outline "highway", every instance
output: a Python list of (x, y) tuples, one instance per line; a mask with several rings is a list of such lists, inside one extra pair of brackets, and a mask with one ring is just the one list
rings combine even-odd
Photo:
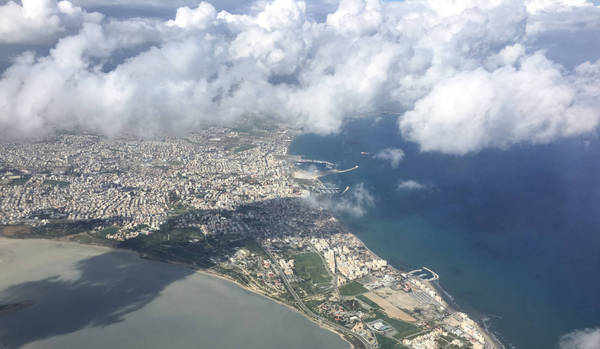
[(293, 297), (297, 305), (309, 316), (315, 320), (317, 320), (342, 333), (355, 338), (359, 340), (362, 344), (364, 349), (371, 349), (374, 347), (367, 341), (361, 336), (351, 331), (344, 327), (334, 323), (316, 314), (305, 305), (302, 300), (295, 291), (291, 285), (286, 275), (281, 271), (277, 265), (277, 261), (272, 254), (271, 251), (264, 247), (265, 252), (268, 254), (272, 261), (271, 266), (278, 275), (280, 276), (289, 292)]

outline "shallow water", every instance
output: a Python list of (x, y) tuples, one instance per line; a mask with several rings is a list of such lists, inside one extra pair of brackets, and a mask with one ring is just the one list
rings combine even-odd
[(0, 304), (34, 301), (33, 305), (21, 310), (0, 315), (0, 345), (4, 348), (188, 348), (322, 348), (346, 349), (350, 346), (333, 333), (320, 328), (300, 314), (224, 280), (196, 273), (186, 268), (141, 259), (134, 253), (97, 247), (43, 240), (16, 240), (0, 238)]

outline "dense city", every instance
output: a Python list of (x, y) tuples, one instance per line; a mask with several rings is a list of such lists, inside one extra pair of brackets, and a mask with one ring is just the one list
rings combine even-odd
[[(292, 137), (286, 130), (277, 128), (267, 130), (211, 128), (182, 137), (168, 137), (150, 140), (131, 137), (106, 138), (91, 134), (65, 134), (25, 144), (0, 144), (0, 227), (3, 235), (16, 238), (43, 237), (132, 249), (146, 257), (173, 263), (180, 263), (233, 280), (242, 286), (293, 307), (322, 326), (337, 332), (356, 348), (494, 348), (495, 344), (481, 327), (464, 313), (455, 311), (441, 296), (435, 272), (425, 267), (412, 271), (399, 271), (374, 254), (337, 219), (319, 204), (319, 197), (326, 195), (332, 200), (343, 200), (346, 192), (327, 190), (317, 176), (295, 176), (300, 159), (286, 154)], [(317, 200), (304, 200), (310, 196)]]

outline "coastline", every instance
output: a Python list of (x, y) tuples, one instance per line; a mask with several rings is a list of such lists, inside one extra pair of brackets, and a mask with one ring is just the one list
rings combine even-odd
[[(254, 294), (259, 295), (285, 307), (301, 315), (317, 325), (321, 328), (334, 333), (349, 345), (350, 348), (355, 348), (353, 344), (341, 333), (321, 322), (317, 321), (295, 307), (278, 299), (270, 296), (261, 290), (244, 285), (227, 275), (219, 273), (210, 269), (205, 269), (184, 263), (155, 258), (145, 255), (141, 252), (125, 248), (108, 246), (97, 243), (85, 243), (68, 239), (42, 239), (43, 240), (50, 240), (61, 241), (78, 244), (86, 246), (96, 246), (111, 250), (125, 251), (136, 254), (140, 258), (163, 263), (189, 268), (200, 274), (217, 278), (231, 283), (245, 290)], [(498, 349), (506, 349), (504, 343), (499, 340), (496, 335), (489, 330), (482, 317), (467, 312), (468, 317), (474, 320), (484, 337)], [(463, 312), (461, 308), (447, 291), (445, 291), (438, 280), (431, 282), (425, 281), (426, 284), (431, 287), (440, 295), (449, 311), (455, 312), (458, 311)], [(354, 238), (361, 243), (364, 248), (375, 258), (381, 258), (369, 248), (366, 244), (347, 228), (345, 233), (349, 234)], [(390, 265), (395, 270), (399, 272), (404, 272), (402, 270)]]
[[(112, 251), (118, 251), (128, 253), (134, 255), (138, 258), (158, 263), (163, 263), (185, 268), (192, 269), (195, 273), (225, 281), (239, 288), (260, 296), (284, 307), (302, 316), (318, 326), (320, 328), (336, 334), (342, 340), (348, 344), (349, 348), (354, 348), (354, 345), (345, 338), (344, 335), (327, 326), (323, 323), (316, 321), (295, 307), (270, 296), (260, 290), (246, 286), (240, 283), (226, 275), (218, 273), (209, 269), (204, 269), (188, 264), (172, 261), (148, 257), (141, 252), (130, 249), (114, 246), (109, 246), (96, 243), (85, 243), (78, 241), (67, 239), (58, 239), (37, 237), (33, 238), (23, 238), (4, 235), (0, 234), (0, 239), (11, 240), (50, 241), (58, 243), (64, 243), (78, 245), (88, 248), (93, 248), (107, 252)], [(22, 308), (10, 309), (10, 311), (17, 311)], [(26, 306), (30, 305), (27, 302)]]
[[(323, 322), (319, 322), (292, 305), (275, 298), (260, 290), (243, 284), (225, 274), (221, 274), (209, 268), (203, 268), (189, 264), (160, 258), (155, 258), (142, 252), (131, 249), (98, 242), (83, 242), (73, 239), (74, 236), (55, 238), (35, 237), (31, 238), (15, 236), (0, 235), (0, 239), (44, 240), (65, 243), (76, 244), (88, 247), (92, 247), (107, 251), (116, 250), (134, 254), (139, 258), (161, 263), (169, 264), (190, 269), (197, 273), (227, 281), (245, 290), (254, 294), (259, 295), (285, 307), (301, 315), (321, 328), (334, 333), (350, 346), (351, 349), (356, 347), (341, 333)], [(433, 282), (424, 282), (429, 286), (433, 288), (441, 297), (445, 301), (443, 305), (451, 311), (459, 311), (460, 307), (456, 304), (452, 298), (441, 286), (437, 280)], [(471, 314), (467, 315), (474, 320), (478, 328), (487, 340), (498, 349), (504, 349), (506, 348), (488, 329), (479, 317), (475, 317)], [(344, 225), (345, 233), (350, 235), (363, 246), (368, 253), (375, 258), (380, 258), (377, 254), (372, 251), (368, 246)], [(396, 271), (402, 273), (404, 270), (388, 265)]]
[[(468, 317), (474, 321), (478, 329), (482, 334), (487, 342), (488, 342), (492, 345), (494, 349), (506, 349), (507, 347), (489, 327), (485, 322), (485, 317), (481, 314), (474, 314), (470, 312), (468, 313), (462, 310), (462, 309), (454, 299), (441, 285), (439, 279), (432, 281), (422, 281), (432, 288), (442, 299), (445, 304), (442, 304), (451, 312), (462, 312), (468, 315)], [(346, 230), (345, 233), (352, 235), (355, 239), (359, 241), (366, 250), (374, 257), (383, 259), (374, 252), (344, 224)], [(404, 272), (403, 270), (389, 264), (390, 267), (399, 272)], [(323, 181), (319, 178), (314, 180), (324, 187)], [(343, 223), (340, 219), (341, 218), (333, 216), (338, 220)]]
[[(197, 272), (231, 282), (244, 289), (254, 294), (258, 294), (276, 303), (282, 304), (295, 311), (302, 314), (312, 322), (318, 324), (322, 328), (335, 333), (352, 347), (360, 346), (354, 337), (356, 333), (335, 327), (336, 323), (329, 323), (319, 316), (315, 316), (304, 306), (303, 301), (298, 298), (294, 288), (286, 284), (287, 291), (296, 297), (296, 301), (285, 298), (282, 300), (278, 298), (282, 293), (276, 292), (271, 294), (268, 290), (263, 290), (255, 283), (247, 283), (243, 280), (238, 280), (234, 277), (218, 269), (214, 269), (210, 264), (200, 266), (193, 261), (180, 260), (176, 258), (172, 259), (168, 256), (143, 251), (130, 246), (118, 246), (113, 240), (95, 239), (86, 241), (77, 239), (78, 235), (88, 233), (84, 232), (79, 234), (70, 235), (65, 237), (57, 237), (42, 235), (33, 235), (31, 239), (52, 240), (63, 242), (73, 242), (81, 245), (94, 246), (100, 248), (135, 252), (139, 258), (176, 265), (184, 266)], [(436, 297), (437, 304), (442, 306), (452, 313), (454, 309), (458, 309), (451, 296), (444, 291), (440, 284), (432, 284), (428, 282), (421, 282), (431, 288), (426, 291)], [(367, 247), (364, 242), (360, 239), (337, 217), (330, 212), (326, 210), (331, 219), (338, 220), (341, 224), (340, 231), (347, 235), (367, 251), (367, 255), (371, 256), (373, 260), (378, 259), (387, 262)], [(495, 338), (480, 321), (476, 321), (474, 325), (485, 338), (485, 342), (490, 342), (486, 348), (492, 347), (505, 348), (490, 338)], [(286, 157), (280, 164), (282, 169), (286, 170), (295, 168), (294, 162)], [(399, 269), (387, 263), (389, 268), (399, 274), (404, 273), (403, 269)], [(7, 233), (6, 238), (27, 238), (27, 236), (21, 237), (17, 234), (11, 236)], [(314, 183), (317, 187), (325, 185), (317, 178)], [(287, 146), (288, 153), (291, 140), (287, 139), (282, 145)], [(470, 313), (467, 318), (471, 320), (476, 318)], [(292, 197), (300, 199), (294, 191)], [(412, 281), (420, 279), (408, 276)], [(372, 345), (363, 343), (365, 347), (372, 347)], [(261, 249), (269, 250), (264, 244)], [(362, 335), (357, 335), (360, 340), (364, 339)], [(257, 235), (255, 240), (261, 240)], [(281, 273), (283, 282), (285, 278)], [(286, 197), (279, 194), (278, 197)], [(274, 263), (275, 258), (271, 257)]]
[(499, 349), (506, 349), (506, 345), (490, 330), (488, 325), (486, 325), (485, 320), (485, 315), (481, 314), (475, 314), (468, 312), (464, 311), (460, 306), (454, 299), (451, 294), (446, 291), (442, 286), (438, 280), (427, 283), (436, 290), (438, 294), (442, 297), (447, 304), (449, 309), (454, 311), (458, 311), (467, 313), (469, 317), (475, 321), (478, 325), (486, 339), (495, 345)]
[(313, 323), (317, 325), (321, 328), (334, 333), (350, 346), (350, 348), (354, 348), (354, 345), (350, 342), (340, 333), (322, 323), (315, 320), (291, 305), (269, 296), (260, 290), (251, 288), (247, 286), (241, 284), (225, 275), (219, 274), (215, 272), (208, 270), (201, 269), (197, 269), (196, 272), (205, 275), (217, 278), (231, 283), (237, 286), (254, 294), (256, 294), (268, 299), (273, 302), (286, 307), (291, 310), (301, 315)]
[[(449, 293), (443, 289), (438, 279), (433, 281), (422, 281), (435, 290), (436, 292), (442, 299), (445, 304), (443, 304), (449, 311), (454, 312), (458, 311), (462, 312), (461, 307), (457, 304)], [(506, 347), (493, 333), (489, 331), (482, 318), (469, 313), (465, 313), (476, 323), (478, 328), (486, 339), (488, 341), (497, 349), (506, 349)], [(356, 239), (361, 242), (365, 249), (376, 258), (381, 258), (370, 249), (366, 245), (363, 241), (359, 239), (356, 235), (349, 231), (346, 232), (351, 235)], [(395, 270), (399, 272), (403, 272), (402, 270), (390, 265)]]

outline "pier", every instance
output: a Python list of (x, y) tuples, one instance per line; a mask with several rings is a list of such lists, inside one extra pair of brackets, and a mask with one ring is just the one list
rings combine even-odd
[(426, 267), (421, 267), (423, 268), (418, 269), (408, 272), (409, 275), (418, 277), (420, 279), (426, 281), (434, 281), (439, 279), (439, 275), (430, 269)]

